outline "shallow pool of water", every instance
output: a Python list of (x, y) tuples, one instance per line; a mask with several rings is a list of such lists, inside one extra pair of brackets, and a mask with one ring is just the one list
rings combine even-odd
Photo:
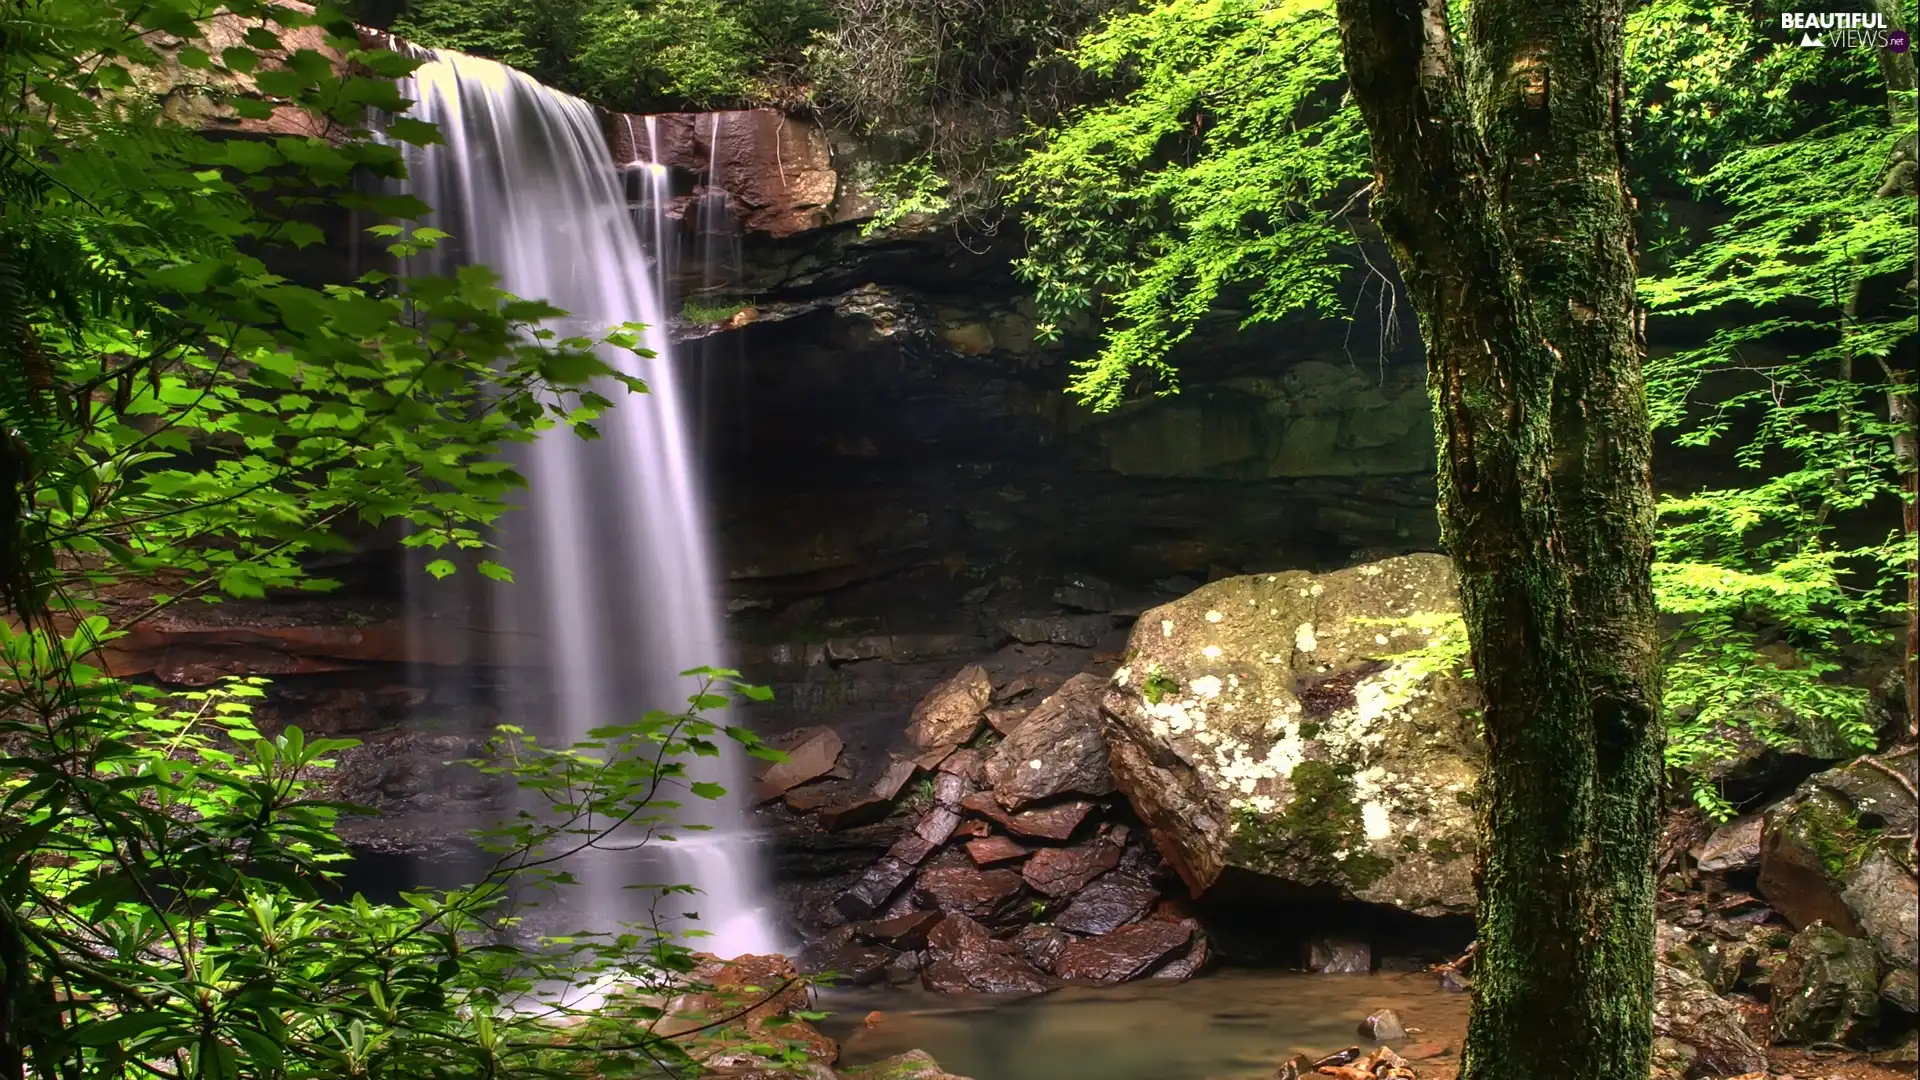
[(861, 1064), (915, 1048), (927, 1050), (949, 1071), (976, 1080), (1266, 1080), (1286, 1057), (1302, 1052), (1318, 1056), (1361, 1042), (1356, 1026), (1372, 1009), (1393, 1008), (1411, 1032), (1407, 1042), (1438, 1043), (1456, 1053), (1418, 1067), (1422, 1078), (1450, 1076), (1466, 1023), (1468, 996), (1440, 991), (1429, 975), (1332, 976), (1230, 970), (1179, 984), (1136, 983), (1112, 987), (1070, 987), (1029, 999), (948, 998), (914, 988), (837, 990), (824, 993), (820, 1005), (834, 1013), (821, 1027), (842, 1041), (842, 1063)]

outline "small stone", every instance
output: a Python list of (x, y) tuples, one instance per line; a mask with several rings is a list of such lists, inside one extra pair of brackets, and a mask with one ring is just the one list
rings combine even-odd
[(830, 832), (843, 830), (869, 824), (884, 819), (892, 810), (892, 801), (866, 795), (819, 810), (816, 819), (823, 829)]
[(914, 834), (932, 845), (937, 846), (946, 842), (951, 836), (962, 820), (958, 810), (946, 805), (936, 804), (933, 808), (927, 811), (916, 825)]
[(1150, 978), (1160, 981), (1180, 982), (1191, 978), (1205, 969), (1211, 959), (1210, 945), (1205, 934), (1198, 931), (1198, 924), (1191, 943), (1184, 955), (1177, 955), (1151, 972)]
[(1370, 1014), (1359, 1024), (1359, 1033), (1370, 1040), (1385, 1041), (1401, 1039), (1406, 1037), (1406, 1033), (1396, 1013), (1390, 1009), (1381, 1009)]
[(1033, 849), (1002, 836), (990, 836), (971, 840), (966, 845), (967, 853), (977, 866), (990, 867), (1016, 861), (1032, 853)]
[(918, 835), (909, 834), (896, 841), (888, 851), (886, 855), (910, 866), (917, 866), (938, 847), (938, 841), (930, 841)]
[(1031, 962), (1042, 971), (1052, 972), (1056, 962), (1063, 950), (1075, 940), (1070, 936), (1050, 926), (1030, 925), (1023, 928), (1011, 938), (1012, 943), (1020, 948)]
[(888, 800), (895, 799), (919, 770), (918, 764), (912, 760), (893, 759), (872, 790), (875, 797)]
[(940, 773), (949, 773), (963, 778), (976, 787), (980, 784), (984, 771), (983, 767), (987, 756), (980, 750), (962, 747), (950, 755), (937, 767)]
[(1360, 1059), (1363, 1052), (1359, 1046), (1352, 1046), (1326, 1056), (1313, 1062), (1313, 1068), (1317, 1070), (1348, 1065)]
[(850, 919), (863, 919), (880, 910), (907, 879), (913, 875), (913, 867), (896, 859), (884, 857), (877, 862), (850, 888), (836, 899), (835, 907)]
[(1711, 873), (1723, 873), (1757, 868), (1760, 862), (1764, 815), (1753, 814), (1735, 819), (1715, 829), (1705, 841), (1691, 852), (1700, 870)]
[(1019, 875), (1005, 870), (983, 871), (971, 865), (938, 866), (922, 873), (915, 885), (915, 896), (925, 905), (934, 907), (951, 915), (957, 913), (982, 922), (1002, 921), (1016, 908), (1026, 886)]
[(936, 910), (918, 910), (907, 914), (869, 922), (851, 924), (850, 929), (854, 936), (867, 940), (883, 943), (900, 950), (916, 950), (925, 947), (928, 933), (944, 916)]
[(1424, 1042), (1405, 1046), (1398, 1052), (1409, 1061), (1422, 1061), (1435, 1059), (1451, 1055), (1454, 1051), (1450, 1047), (1440, 1044)]
[(935, 775), (933, 794), (934, 800), (938, 805), (955, 808), (959, 808), (974, 786), (966, 776), (944, 771)]

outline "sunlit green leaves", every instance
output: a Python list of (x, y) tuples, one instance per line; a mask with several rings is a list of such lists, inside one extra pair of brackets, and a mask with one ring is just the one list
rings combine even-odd
[(1072, 389), (1097, 410), (1125, 400), (1142, 374), (1162, 393), (1178, 388), (1178, 374), (1167, 355), (1223, 296), (1245, 292), (1251, 300), (1242, 324), (1277, 320), (1297, 310), (1337, 316), (1344, 308), (1337, 291), (1353, 242), (1350, 198), (1368, 178), (1365, 134), (1356, 112), (1342, 100), (1343, 76), (1332, 4), (1323, 0), (1171, 0), (1111, 19), (1071, 56), (1077, 64), (1129, 87), (1118, 99), (1075, 112), (1038, 136), (1038, 147), (1006, 176), (1025, 212), (1031, 251), (1016, 267), (1031, 284), (1047, 330), (1093, 318), (1102, 334), (1099, 354), (1082, 363)]
[[(598, 1075), (634, 1075), (687, 1056), (647, 1031), (660, 995), (694, 966), (682, 941), (649, 927), (588, 936), (543, 952), (499, 944), (514, 920), (507, 883), (564, 885), (544, 857), (594, 840), (618, 824), (666, 830), (681, 796), (698, 798), (680, 758), (714, 752), (720, 729), (694, 710), (655, 714), (599, 733), (591, 746), (547, 750), (504, 730), (483, 770), (534, 795), (529, 813), (492, 836), (502, 861), (473, 888), (413, 895), (403, 907), (340, 898), (328, 875), (348, 855), (320, 778), (353, 741), (307, 737), (298, 724), (254, 725), (262, 679), (167, 691), (111, 677), (126, 633), (172, 604), (301, 595), (337, 584), (312, 572), (313, 555), (346, 549), (345, 531), (400, 521), (437, 576), (467, 565), (500, 582), (512, 572), (486, 556), (490, 525), (524, 482), (500, 453), (557, 426), (585, 423), (644, 386), (610, 375), (599, 350), (637, 346), (637, 327), (621, 327), (605, 342), (543, 333), (556, 308), (507, 295), (484, 267), (437, 279), (369, 272), (353, 284), (316, 287), (277, 273), (287, 251), (321, 242), (336, 208), (403, 218), (426, 211), (411, 197), (367, 194), (360, 181), (403, 172), (397, 148), (364, 137), (366, 110), (401, 105), (392, 81), (415, 62), (393, 53), (366, 53), (339, 15), (229, 0), (218, 61), (200, 34), (203, 0), (29, 0), (0, 64), (0, 332), (0, 415), (9, 452), (0, 679), (0, 904), (33, 943), (25, 979), (61, 988), (63, 1007), (11, 1016), (8, 1034), (31, 1048), (36, 1075), (262, 1080), (348, 1076), (495, 1078), (560, 1075), (591, 1044)], [(93, 62), (103, 56), (154, 69), (176, 45), (180, 69), (222, 79), (252, 73), (250, 89), (215, 103), (246, 117), (310, 117), (315, 136), (213, 138), (146, 95), (167, 71), (126, 78)], [(539, 986), (605, 978), (633, 988), (590, 1016), (557, 1002), (536, 1008)], [(372, 230), (407, 254), (446, 236), (401, 222)], [(744, 689), (718, 671), (695, 679), (699, 706)], [(431, 127), (401, 123), (391, 135), (418, 144), (438, 138)], [(317, 20), (342, 66), (308, 44)]]

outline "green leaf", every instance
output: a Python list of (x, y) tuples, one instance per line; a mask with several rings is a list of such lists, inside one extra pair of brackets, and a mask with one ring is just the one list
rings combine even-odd
[(384, 126), (386, 133), (390, 136), (401, 141), (420, 146), (444, 144), (444, 136), (437, 125), (403, 116), (388, 119)]

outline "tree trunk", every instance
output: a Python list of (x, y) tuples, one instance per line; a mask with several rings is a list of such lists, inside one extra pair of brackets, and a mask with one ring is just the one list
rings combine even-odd
[[(1904, 670), (1905, 698), (1909, 739), (1920, 741), (1920, 408), (1916, 408), (1912, 369), (1898, 367), (1882, 357), (1881, 364), (1888, 383), (1887, 406), (1890, 420), (1895, 427), (1893, 451), (1903, 491), (1902, 528), (1907, 550), (1907, 601)], [(1887, 86), (1890, 121), (1896, 132), (1915, 124), (1915, 93), (1920, 81), (1913, 53), (1879, 49), (1876, 61)], [(1896, 141), (1877, 196), (1920, 202), (1920, 137), (1911, 132)], [(1869, 0), (1868, 9), (1882, 15), (1889, 29), (1904, 29), (1900, 4), (1894, 0)], [(1920, 263), (1916, 261), (1907, 288), (1907, 303), (1920, 297)]]
[(1649, 1074), (1653, 996), (1653, 857), (1659, 829), (1661, 739), (1655, 614), (1651, 586), (1653, 502), (1631, 214), (1622, 168), (1622, 0), (1473, 0), (1468, 61), (1456, 55), (1446, 0), (1337, 0), (1351, 90), (1368, 124), (1377, 174), (1372, 212), (1390, 242), (1423, 327), (1440, 448), (1440, 523), (1459, 576), (1490, 757), (1483, 788), (1475, 995), (1463, 1063), (1464, 1080), (1641, 1080)]

